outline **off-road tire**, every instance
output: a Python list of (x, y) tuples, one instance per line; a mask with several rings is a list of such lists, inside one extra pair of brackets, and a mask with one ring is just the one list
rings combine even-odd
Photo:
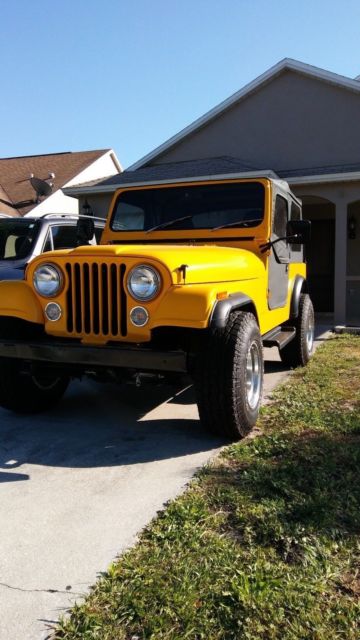
[(308, 334), (310, 326), (314, 327), (314, 310), (309, 294), (301, 294), (299, 304), (299, 311), (298, 316), (292, 326), (295, 326), (296, 334), (289, 344), (280, 350), (280, 356), (283, 363), (290, 367), (305, 366), (311, 358), (313, 351), (313, 339), (310, 347)]
[[(218, 435), (227, 437), (233, 440), (241, 438), (247, 435), (255, 424), (258, 416), (262, 393), (264, 368), (263, 363), (262, 342), (258, 326), (254, 314), (247, 312), (236, 312), (231, 315), (225, 328), (212, 331), (207, 337), (197, 356), (194, 374), (194, 382), (200, 418), (203, 425), (212, 432)], [(247, 389), (247, 361), (252, 353), (258, 365), (257, 392), (252, 407), (249, 401), (249, 393)]]
[(59, 401), (65, 392), (69, 382), (69, 377), (50, 372), (38, 374), (37, 376), (23, 371), (23, 364), (21, 360), (8, 360), (2, 357), (0, 360), (0, 406), (16, 413), (26, 414), (30, 414), (44, 411), (50, 408)]

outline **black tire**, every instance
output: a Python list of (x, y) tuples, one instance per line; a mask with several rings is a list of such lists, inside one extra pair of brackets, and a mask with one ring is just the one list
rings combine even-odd
[(16, 413), (27, 414), (40, 412), (48, 409), (58, 402), (65, 392), (69, 382), (68, 376), (56, 374), (48, 371), (40, 372), (35, 375), (25, 372), (22, 361), (0, 359), (0, 406)]
[[(216, 434), (234, 439), (238, 439), (246, 436), (255, 424), (258, 416), (262, 393), (264, 368), (261, 337), (257, 323), (253, 314), (246, 312), (237, 312), (230, 315), (229, 321), (224, 329), (218, 329), (210, 333), (197, 357), (194, 374), (194, 381), (200, 419), (207, 429)], [(252, 388), (247, 377), (247, 362), (249, 357), (253, 367), (258, 373), (252, 377), (256, 382)]]
[[(299, 304), (299, 311), (298, 316), (292, 326), (295, 326), (296, 332), (295, 338), (286, 346), (280, 350), (280, 356), (283, 363), (290, 367), (305, 366), (311, 358), (313, 351), (314, 309), (310, 298), (308, 294), (301, 294)], [(312, 330), (312, 338), (309, 336)]]

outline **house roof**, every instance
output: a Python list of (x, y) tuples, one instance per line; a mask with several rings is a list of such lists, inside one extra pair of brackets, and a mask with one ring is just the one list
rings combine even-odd
[[(36, 203), (34, 201), (35, 193), (29, 181), (31, 174), (45, 180), (49, 178), (49, 173), (55, 173), (55, 178), (49, 180), (54, 184), (53, 193), (66, 184), (78, 174), (85, 169), (93, 162), (111, 150), (109, 149), (78, 152), (68, 152), (52, 154), (5, 158), (0, 158), (0, 198), (8, 201), (8, 207), (12, 205), (14, 213), (18, 212), (23, 215), (32, 209)], [(0, 209), (4, 208), (5, 204), (0, 201)], [(7, 198), (1, 195), (1, 191), (6, 194)], [(19, 208), (19, 203), (24, 203)]]
[(0, 184), (0, 214), (4, 214), (8, 215), (17, 216), (17, 212), (11, 205), (7, 204), (10, 200), (8, 195), (5, 191)]
[(293, 169), (282, 169), (275, 172), (265, 167), (256, 167), (238, 158), (227, 156), (222, 157), (166, 163), (143, 167), (136, 170), (127, 170), (121, 173), (102, 180), (94, 180), (62, 189), (67, 195), (76, 196), (99, 193), (110, 193), (123, 186), (137, 186), (145, 184), (174, 183), (185, 179), (226, 178), (243, 176), (254, 177), (266, 176), (275, 179), (285, 180), (291, 185), (316, 182), (339, 182), (353, 180), (360, 180), (360, 163), (356, 164), (331, 165), (318, 167)]
[(291, 70), (299, 74), (314, 78), (322, 82), (328, 83), (356, 93), (360, 93), (360, 85), (359, 78), (352, 79), (290, 58), (285, 58), (258, 77), (185, 128), (149, 153), (128, 168), (128, 170), (136, 170), (159, 157), (166, 151), (194, 132), (200, 129), (232, 107), (237, 103), (266, 84), (285, 71)]
[(64, 192), (69, 195), (79, 195), (83, 193), (106, 192), (113, 191), (122, 186), (131, 186), (143, 184), (154, 184), (175, 182), (185, 179), (194, 179), (216, 177), (234, 177), (240, 174), (247, 174), (255, 176), (268, 176), (274, 179), (279, 178), (275, 173), (264, 168), (255, 167), (237, 158), (229, 156), (223, 156), (216, 158), (211, 158), (167, 163), (140, 168), (134, 171), (128, 170), (104, 180), (84, 183), (66, 188)]

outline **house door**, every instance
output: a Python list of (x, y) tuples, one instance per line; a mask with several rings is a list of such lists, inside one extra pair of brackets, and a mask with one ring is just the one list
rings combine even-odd
[(310, 295), (314, 305), (315, 311), (322, 312), (332, 312), (334, 309), (334, 264), (335, 242), (335, 221), (332, 219), (319, 219), (311, 221), (311, 242), (306, 246), (307, 266), (307, 277)]

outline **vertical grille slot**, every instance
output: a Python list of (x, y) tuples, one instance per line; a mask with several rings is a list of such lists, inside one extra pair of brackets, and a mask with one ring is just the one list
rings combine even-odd
[(72, 333), (74, 328), (73, 321), (73, 316), (72, 293), (72, 279), (71, 266), (68, 262), (65, 266), (69, 282), (69, 285), (66, 296), (67, 310), (67, 332)]
[(122, 337), (127, 335), (127, 298), (124, 283), (124, 278), (126, 269), (126, 265), (122, 264), (120, 267), (120, 315), (121, 333)]
[(110, 268), (110, 285), (112, 305), (111, 314), (111, 331), (113, 335), (117, 335), (119, 331), (119, 307), (118, 276), (118, 271), (116, 265), (112, 264)]
[(84, 329), (87, 334), (91, 333), (91, 316), (90, 293), (91, 285), (90, 287), (89, 264), (84, 264), (83, 269), (82, 285), (83, 289), (82, 294), (83, 308), (82, 312), (83, 318)]
[(82, 298), (81, 281), (81, 268), (79, 264), (75, 264), (74, 267), (73, 293), (73, 303), (75, 307), (75, 326), (77, 334), (82, 332), (82, 307), (81, 302)]
[(120, 336), (125, 337), (127, 333), (127, 299), (124, 280), (127, 265), (112, 263), (66, 263), (65, 267), (69, 283), (66, 295), (67, 313), (67, 329), (69, 333), (77, 335), (92, 335), (97, 336), (102, 335), (115, 338)]
[(109, 320), (108, 307), (109, 297), (107, 272), (108, 270), (106, 264), (101, 264), (101, 279), (102, 301), (102, 331), (106, 336), (109, 332)]
[(93, 330), (95, 335), (98, 335), (100, 331), (99, 318), (99, 298), (98, 275), (98, 265), (93, 263), (92, 268), (92, 278), (93, 300)]

